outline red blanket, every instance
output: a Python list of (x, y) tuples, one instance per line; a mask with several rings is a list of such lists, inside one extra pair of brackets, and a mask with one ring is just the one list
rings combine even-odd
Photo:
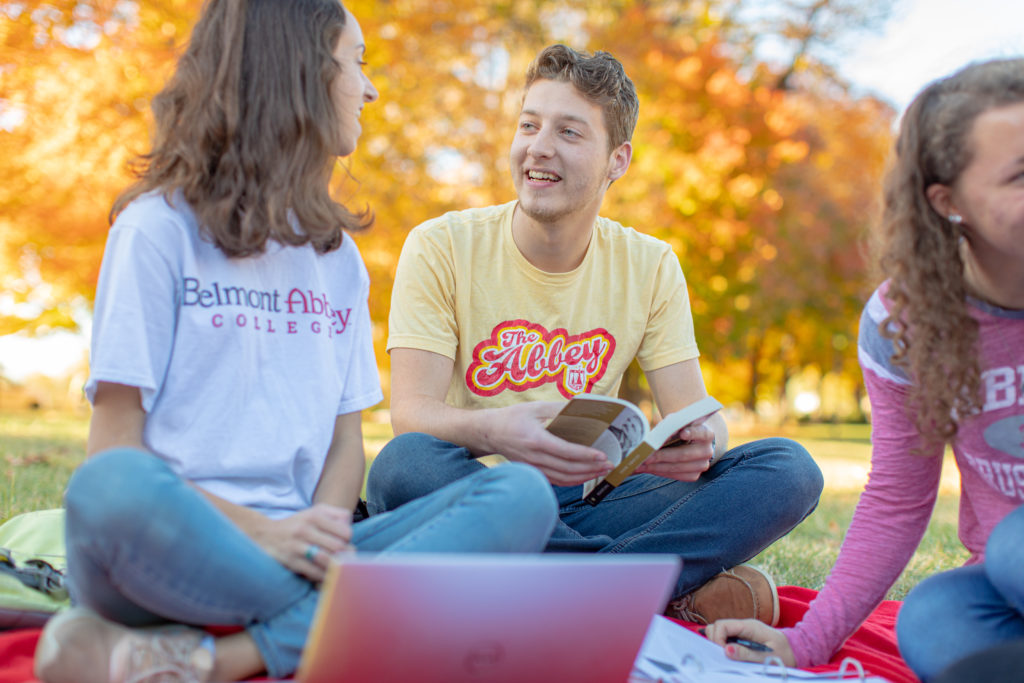
[[(843, 659), (851, 657), (859, 661), (867, 674), (882, 677), (894, 683), (919, 683), (919, 679), (909, 669), (899, 653), (895, 635), (896, 616), (901, 603), (896, 601), (885, 601), (877, 608), (834, 656), (829, 664), (807, 669), (818, 672), (837, 671)], [(797, 586), (780, 586), (779, 590), (780, 608), (780, 627), (792, 626), (801, 620), (810, 603), (817, 595), (817, 591)], [(699, 625), (682, 622), (684, 625), (695, 630)]]
[[(918, 679), (912, 674), (898, 653), (894, 630), (899, 602), (888, 601), (881, 604), (835, 656), (829, 665), (813, 668), (812, 671), (836, 671), (844, 657), (855, 657), (862, 665), (867, 673), (885, 678), (895, 683), (917, 683)], [(0, 683), (30, 683), (36, 680), (32, 676), (32, 659), (40, 632), (37, 628), (0, 632)], [(802, 617), (810, 602), (816, 595), (816, 591), (794, 586), (784, 586), (779, 588), (782, 627), (793, 625)]]
[[(902, 603), (895, 601), (885, 601), (877, 608), (834, 656), (829, 666), (811, 667), (812, 671), (836, 670), (843, 659), (849, 656), (857, 659), (868, 674), (882, 677), (894, 683), (920, 683), (918, 679), (909, 668), (899, 653), (895, 635), (897, 613)], [(801, 620), (810, 603), (817, 595), (817, 591), (795, 586), (784, 586), (779, 589), (780, 603), (780, 621), (782, 626), (792, 626)]]

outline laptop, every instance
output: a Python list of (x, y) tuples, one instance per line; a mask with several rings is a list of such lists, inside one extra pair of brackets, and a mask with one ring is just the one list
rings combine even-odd
[(626, 683), (652, 617), (664, 610), (682, 565), (679, 557), (668, 555), (512, 554), (353, 554), (333, 563), (323, 584), (319, 604), (296, 678), (301, 683), (335, 683), (342, 681), (425, 683), (572, 681)]

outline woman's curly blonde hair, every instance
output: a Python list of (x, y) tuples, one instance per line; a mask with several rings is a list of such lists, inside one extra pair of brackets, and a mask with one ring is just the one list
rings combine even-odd
[(138, 180), (117, 199), (110, 214), (111, 222), (126, 205), (143, 193), (159, 191), (170, 201), (179, 191), (196, 215), (203, 233), (230, 257), (247, 256), (263, 252), (269, 239), (289, 246), (310, 243), (321, 254), (340, 246), (344, 229), (359, 230), (373, 222), (368, 211), (353, 213), (330, 197), (329, 182), (340, 145), (340, 126), (331, 91), (341, 67), (332, 55), (346, 21), (345, 8), (336, 0), (208, 0), (172, 77), (152, 104), (156, 124), (152, 150), (134, 162)]
[(960, 240), (971, 241), (970, 226), (960, 225), (934, 209), (925, 193), (934, 183), (953, 187), (972, 159), (971, 132), (978, 116), (990, 109), (1024, 102), (1024, 59), (1007, 59), (976, 63), (929, 85), (915, 98), (903, 116), (896, 146), (896, 158), (884, 181), (884, 209), (876, 249), (882, 276), (888, 279), (889, 316), (879, 325), (881, 334), (894, 342), (893, 362), (907, 371), (912, 381), (911, 407), (916, 413), (916, 424), (926, 444), (948, 443), (956, 436), (960, 419), (980, 412), (982, 402), (977, 322), (969, 313)]

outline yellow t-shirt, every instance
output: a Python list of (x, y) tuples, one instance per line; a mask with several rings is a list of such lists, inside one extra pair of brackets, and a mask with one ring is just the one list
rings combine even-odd
[(467, 408), (494, 407), (535, 400), (563, 400), (581, 392), (616, 395), (624, 371), (635, 357), (645, 372), (699, 356), (685, 282), (677, 257), (666, 243), (601, 217), (596, 220), (591, 243), (582, 264), (569, 273), (546, 273), (532, 266), (514, 245), (511, 229), (515, 201), (503, 205), (453, 212), (421, 224), (409, 233), (399, 260), (390, 309), (388, 351), (397, 347), (431, 351), (454, 359), (455, 367), (446, 400), (452, 406)]

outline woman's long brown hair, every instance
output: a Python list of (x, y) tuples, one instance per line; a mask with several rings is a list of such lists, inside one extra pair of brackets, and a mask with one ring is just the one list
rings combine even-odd
[(152, 150), (138, 159), (134, 167), (138, 179), (116, 201), (111, 212), (111, 222), (126, 205), (143, 193), (159, 191), (171, 202), (178, 191), (196, 214), (203, 234), (229, 256), (245, 256), (263, 252), (269, 239), (288, 245), (312, 244), (321, 254), (340, 246), (344, 229), (359, 230), (373, 222), (369, 212), (353, 213), (330, 197), (328, 186), (339, 146), (339, 121), (332, 99), (332, 84), (342, 68), (332, 55), (347, 18), (338, 0), (208, 0), (172, 77), (152, 102), (156, 125)]
[(894, 163), (884, 182), (884, 210), (877, 249), (882, 275), (888, 279), (889, 317), (880, 325), (880, 332), (894, 342), (893, 361), (907, 371), (912, 381), (910, 400), (925, 444), (949, 443), (957, 434), (959, 420), (979, 412), (982, 404), (977, 323), (969, 314), (960, 240), (971, 240), (970, 227), (957, 225), (932, 207), (925, 192), (933, 184), (953, 186), (971, 161), (971, 133), (976, 118), (989, 109), (1024, 102), (1024, 59), (1006, 59), (973, 64), (925, 88), (909, 106), (902, 119)]

